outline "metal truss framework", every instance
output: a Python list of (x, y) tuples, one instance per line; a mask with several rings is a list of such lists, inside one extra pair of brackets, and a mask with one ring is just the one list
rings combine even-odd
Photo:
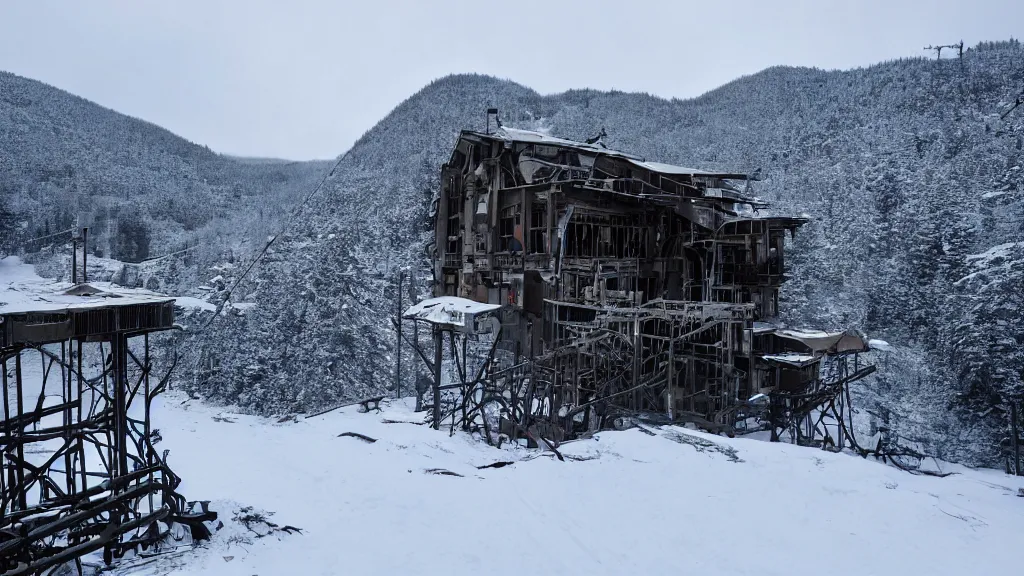
[[(410, 342), (433, 374), (432, 396), (425, 404), (434, 427), (478, 433), (491, 444), (525, 438), (529, 444), (556, 448), (561, 442), (603, 429), (614, 428), (634, 417), (657, 423), (692, 424), (710, 432), (731, 435), (770, 429), (773, 441), (788, 436), (793, 443), (833, 449), (858, 448), (853, 432), (849, 384), (874, 372), (874, 365), (861, 365), (857, 354), (829, 354), (815, 380), (794, 391), (777, 390), (758, 402), (736, 402), (751, 392), (743, 388), (745, 374), (723, 372), (731, 346), (720, 345), (748, 312), (744, 306), (660, 301), (632, 309), (609, 309), (590, 322), (556, 322), (560, 345), (540, 356), (520, 349), (520, 341), (504, 337), (506, 328), (520, 316), (514, 307), (504, 307), (495, 314), (503, 320), (497, 333), (479, 334), (448, 325), (432, 325), (433, 359), (429, 358), (417, 341)], [(441, 366), (447, 362), (453, 371), (446, 380)], [(704, 372), (696, 376), (685, 371), (697, 365)], [(665, 412), (664, 406), (679, 407)], [(755, 429), (746, 423), (756, 421)]]
[(173, 325), (173, 310), (168, 303), (137, 304), (85, 312), (33, 313), (5, 316), (0, 327), (7, 329), (0, 353), (4, 390), (0, 448), (0, 575), (41, 574), (71, 563), (82, 573), (81, 556), (101, 550), (105, 563), (154, 547), (169, 537), (201, 540), (210, 536), (204, 522), (217, 518), (204, 504), (189, 503), (177, 491), (181, 479), (167, 466), (167, 451), (158, 452), (159, 432), (152, 427), (151, 417), (154, 399), (165, 390), (177, 359), (157, 378), (150, 348), (150, 333)]

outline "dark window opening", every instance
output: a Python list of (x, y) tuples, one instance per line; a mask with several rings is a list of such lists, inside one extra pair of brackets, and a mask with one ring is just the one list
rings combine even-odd
[(498, 233), (499, 237), (498, 248), (499, 252), (522, 252), (521, 232), (520, 207), (517, 205), (503, 209), (498, 223)]
[(545, 239), (546, 229), (546, 211), (542, 209), (539, 210), (535, 209), (531, 211), (529, 235), (529, 253), (533, 254), (546, 253)]

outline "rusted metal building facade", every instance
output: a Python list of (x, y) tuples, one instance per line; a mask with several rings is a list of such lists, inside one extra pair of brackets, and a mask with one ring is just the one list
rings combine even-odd
[[(501, 340), (512, 368), (529, 358), (528, 392), (512, 386), (511, 397), (523, 405), (524, 419), (546, 418), (568, 436), (603, 424), (593, 422), (623, 412), (665, 412), (674, 420), (698, 421), (710, 426), (731, 427), (753, 396), (805, 395), (826, 385), (821, 376), (821, 359), (868, 350), (866, 341), (855, 333), (787, 332), (769, 324), (778, 312), (779, 290), (786, 278), (785, 239), (807, 222), (802, 218), (757, 216), (767, 205), (750, 194), (750, 179), (747, 174), (711, 172), (659, 163), (604, 147), (599, 141), (575, 142), (532, 131), (500, 128), (493, 132), (462, 131), (449, 160), (442, 168), (440, 193), (435, 209), (436, 236), (434, 250), (435, 296), (453, 296), (501, 306)], [(776, 400), (774, 409), (781, 420), (793, 416), (794, 400)]]

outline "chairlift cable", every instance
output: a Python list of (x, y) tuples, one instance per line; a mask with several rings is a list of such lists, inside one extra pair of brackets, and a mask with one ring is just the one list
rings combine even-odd
[(254, 266), (267, 252), (273, 244), (280, 236), (288, 231), (295, 220), (312, 198), (318, 194), (326, 182), (335, 172), (342, 162), (350, 153), (351, 149), (338, 158), (330, 170), (326, 172), (320, 181), (298, 206), (293, 209), (291, 214), (279, 232), (269, 237), (266, 243), (231, 286), (226, 290), (213, 315), (201, 328), (199, 332), (205, 331), (220, 314), (225, 304), (230, 298), (233, 292)]

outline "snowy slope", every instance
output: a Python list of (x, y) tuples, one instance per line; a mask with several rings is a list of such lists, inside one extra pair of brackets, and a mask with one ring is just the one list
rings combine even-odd
[[(1016, 496), (1024, 481), (991, 471), (957, 468), (958, 474), (944, 478), (911, 475), (872, 460), (755, 440), (728, 439), (677, 428), (609, 432), (562, 446), (566, 462), (531, 451), (494, 449), (463, 435), (429, 430), (409, 408), (411, 401), (396, 402), (379, 413), (358, 413), (357, 406), (309, 419), (279, 424), (274, 420), (228, 413), (172, 395), (155, 412), (173, 468), (184, 478), (181, 489), (190, 498), (212, 499), (226, 521), (241, 504), (275, 512), (273, 522), (301, 527), (305, 533), (241, 540), (231, 522), (203, 549), (136, 573), (243, 575), (328, 574), (583, 574), (835, 574), (975, 574), (1003, 572), (1012, 565), (1024, 526), (1024, 499)], [(353, 431), (378, 440), (373, 443), (337, 435)], [(516, 461), (502, 468), (477, 469), (498, 461)], [(425, 473), (438, 467), (462, 476)]]
[(133, 262), (198, 245), (202, 247), (176, 260), (184, 269), (213, 261), (224, 252), (250, 249), (248, 242), (262, 238), (263, 230), (277, 227), (278, 205), (287, 206), (318, 179), (328, 164), (321, 162), (257, 162), (220, 155), (145, 121), (126, 116), (46, 84), (0, 71), (0, 253), (35, 252), (53, 242), (64, 244), (71, 234), (54, 234), (45, 242), (31, 240), (77, 226), (90, 226), (90, 247), (99, 254)]
[[(424, 248), (430, 239), (428, 209), (442, 162), (447, 160), (460, 128), (484, 129), (484, 109), (496, 106), (506, 127), (547, 129), (552, 136), (585, 139), (606, 130), (608, 145), (655, 161), (733, 171), (763, 172), (754, 189), (780, 213), (809, 215), (813, 222), (799, 230), (786, 257), (792, 276), (781, 294), (782, 320), (792, 325), (836, 329), (857, 328), (892, 345), (877, 373), (857, 384), (852, 392), (859, 410), (857, 427), (866, 433), (883, 425), (919, 451), (949, 460), (1002, 465), (1006, 431), (1005, 402), (1024, 400), (1022, 356), (1002, 354), (1002, 342), (1024, 342), (1024, 323), (1012, 322), (997, 334), (953, 334), (979, 317), (998, 317), (1006, 312), (983, 302), (975, 315), (973, 295), (954, 284), (972, 271), (968, 257), (1004, 243), (1024, 241), (1024, 115), (1020, 110), (999, 120), (1024, 84), (1024, 48), (1015, 42), (980, 45), (966, 52), (963, 60), (903, 59), (854, 70), (832, 71), (780, 67), (742, 78), (696, 99), (669, 101), (641, 94), (577, 90), (547, 96), (506, 80), (463, 74), (437, 80), (397, 107), (353, 146), (292, 229), (281, 235), (267, 255), (240, 286), (237, 296), (258, 304), (251, 314), (215, 325), (204, 340), (204, 359), (214, 359), (219, 369), (185, 374), (200, 362), (183, 362), (182, 373), (202, 397), (262, 414), (312, 411), (349, 398), (385, 392), (394, 379), (395, 336), (388, 319), (396, 308), (397, 270), (410, 269), (405, 300), (423, 298), (431, 279)], [(1013, 275), (994, 287), (995, 303), (1011, 297), (1021, 277)], [(224, 273), (229, 285), (238, 276)]]
[[(824, 568), (833, 575), (1001, 573), (1018, 561), (1015, 545), (1024, 531), (1024, 478), (930, 461), (927, 466), (956, 474), (943, 478), (911, 475), (873, 460), (751, 439), (728, 439), (674, 427), (607, 432), (561, 446), (564, 463), (549, 453), (516, 447), (497, 450), (465, 434), (431, 430), (422, 423), (424, 414), (411, 412), (412, 400), (385, 401), (382, 412), (359, 413), (357, 405), (316, 417), (273, 419), (227, 412), (175, 391), (156, 400), (152, 426), (160, 431), (159, 450), (170, 449), (168, 464), (184, 480), (178, 490), (190, 500), (210, 500), (224, 525), (209, 542), (152, 559), (129, 559), (114, 572), (126, 576), (186, 575), (485, 574), (673, 574), (693, 572), (727, 575), (820, 574)], [(25, 305), (67, 285), (44, 280), (15, 258), (0, 260), (0, 302)], [(270, 522), (302, 529), (302, 533), (269, 532), (267, 523), (241, 523), (268, 513)], [(27, 378), (39, 380), (38, 370), (28, 370)], [(481, 469), (501, 461), (509, 465)]]
[[(406, 301), (424, 296), (430, 276), (424, 249), (430, 238), (428, 208), (442, 164), (461, 128), (483, 128), (484, 109), (497, 107), (506, 126), (546, 129), (555, 136), (583, 139), (606, 130), (608, 145), (657, 161), (734, 171), (763, 171), (755, 190), (780, 212), (811, 216), (786, 255), (793, 277), (782, 292), (781, 310), (786, 323), (834, 329), (855, 327), (892, 344), (878, 372), (853, 387), (860, 429), (887, 428), (917, 450), (951, 460), (1002, 465), (1009, 401), (1024, 402), (1024, 323), (1019, 322), (1024, 268), (1018, 264), (975, 274), (984, 262), (970, 258), (1002, 245), (1024, 244), (1024, 107), (1000, 119), (1024, 86), (1024, 47), (1017, 41), (981, 44), (966, 51), (962, 60), (904, 59), (841, 72), (779, 66), (735, 81), (698, 98), (669, 101), (643, 94), (578, 90), (544, 96), (516, 83), (473, 74), (441, 78), (406, 100), (355, 144), (292, 228), (284, 233), (232, 295), (236, 313), (212, 326), (182, 360), (179, 375), (205, 398), (264, 414), (311, 411), (344, 399), (382, 392), (393, 379), (395, 337), (387, 318), (395, 310), (397, 269), (409, 268)], [(280, 233), (281, 217), (319, 181), (327, 165), (242, 162), (219, 156), (156, 127), (127, 118), (36, 82), (0, 73), (0, 127), (0, 178), (0, 247), (19, 247), (49, 275), (67, 274), (65, 242), (76, 213), (91, 227), (90, 249), (128, 262), (159, 254), (167, 257), (126, 266), (111, 278), (124, 285), (198, 296), (214, 274), (232, 284), (268, 236)], [(986, 280), (986, 292), (960, 278)]]

